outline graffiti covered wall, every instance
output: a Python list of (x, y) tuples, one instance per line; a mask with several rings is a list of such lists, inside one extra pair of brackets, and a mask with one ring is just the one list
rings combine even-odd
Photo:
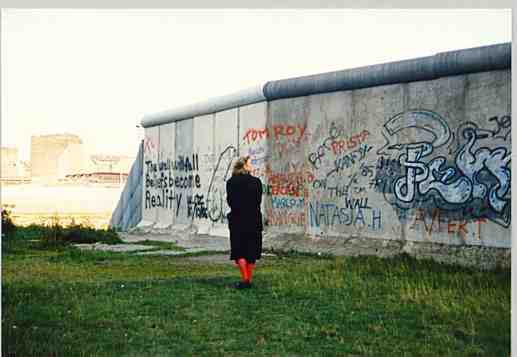
[(439, 78), (435, 80), (405, 83), (266, 101), (145, 129), (144, 152), (143, 220), (174, 229), (190, 228), (200, 233), (227, 235), (225, 182), (231, 174), (231, 166), (237, 155), (251, 155), (255, 173), (263, 182), (263, 214), (270, 234), (294, 233), (314, 238), (362, 236), (366, 238), (505, 247), (510, 247), (511, 209), (511, 117), (510, 70), (500, 70)]
[(309, 104), (309, 108), (332, 108), (322, 104), (326, 99), (336, 103), (351, 103), (339, 119), (331, 112), (325, 112), (313, 127), (307, 160), (314, 180), (309, 186), (308, 218), (309, 232), (328, 235), (337, 234), (444, 243), (510, 247), (511, 204), (510, 199), (511, 116), (510, 111), (510, 73), (502, 71), (444, 78), (439, 80), (377, 87), (335, 94), (333, 99), (327, 94), (310, 97), (315, 103)]

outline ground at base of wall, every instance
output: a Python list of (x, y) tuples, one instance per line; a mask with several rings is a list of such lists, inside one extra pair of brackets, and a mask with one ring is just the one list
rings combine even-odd
[[(386, 240), (362, 237), (329, 237), (313, 238), (300, 234), (276, 234), (264, 233), (263, 249), (269, 252), (287, 252), (292, 251), (304, 253), (344, 256), (352, 256), (367, 255), (383, 257), (389, 257), (404, 254), (420, 259), (428, 259), (447, 264), (452, 264), (484, 270), (501, 269), (509, 269), (511, 265), (511, 248), (496, 248), (464, 245), (456, 246), (435, 243), (394, 240)], [(225, 237), (194, 234), (190, 232), (161, 232), (119, 233), (122, 240), (126, 243), (136, 243), (148, 240), (149, 241), (174, 242), (179, 247), (184, 249), (185, 253), (218, 252), (222, 253), (230, 251), (229, 239)], [(161, 254), (158, 250), (152, 254)]]
[(417, 259), (430, 259), (438, 262), (476, 268), (483, 270), (502, 269), (509, 269), (511, 265), (511, 248), (496, 248), (479, 246), (459, 245), (450, 245), (426, 242), (418, 242), (399, 240), (386, 240), (362, 237), (324, 237), (316, 239), (301, 235), (291, 234), (276, 234), (265, 238), (264, 247), (277, 251), (288, 251), (292, 250), (306, 253), (329, 254), (340, 256), (354, 256), (367, 255), (383, 257), (390, 257), (402, 254), (406, 254)]

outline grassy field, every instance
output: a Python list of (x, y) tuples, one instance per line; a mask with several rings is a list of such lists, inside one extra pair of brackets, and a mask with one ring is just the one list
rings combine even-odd
[(483, 272), (413, 259), (403, 256), (392, 259), (369, 257), (324, 257), (291, 254), (268, 257), (259, 262), (252, 290), (235, 290), (230, 286), (238, 280), (238, 270), (223, 259), (194, 260), (190, 257), (156, 257), (78, 250), (65, 243), (38, 239), (43, 233), (32, 228), (19, 229), (2, 242), (2, 354), (6, 356), (239, 356), (247, 355), (270, 356), (322, 356), (345, 355), (412, 356), (508, 356), (510, 348), (510, 271)]

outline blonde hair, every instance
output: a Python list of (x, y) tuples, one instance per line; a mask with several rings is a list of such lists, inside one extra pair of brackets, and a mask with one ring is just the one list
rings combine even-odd
[(232, 174), (234, 176), (236, 175), (247, 174), (249, 173), (247, 169), (244, 167), (249, 159), (250, 159), (250, 156), (246, 156), (244, 157), (240, 157), (235, 163), (233, 167)]

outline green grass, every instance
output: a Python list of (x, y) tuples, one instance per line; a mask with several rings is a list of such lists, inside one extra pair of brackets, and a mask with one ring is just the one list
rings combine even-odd
[(4, 355), (105, 356), (240, 356), (244, 355), (281, 356), (377, 355), (382, 356), (508, 356), (510, 347), (510, 271), (483, 272), (400, 256), (394, 259), (382, 259), (374, 257), (320, 257), (303, 254), (292, 254), (268, 257), (258, 263), (253, 289), (241, 291), (230, 288), (238, 279), (238, 270), (230, 264), (212, 263), (171, 256), (137, 256), (129, 254), (78, 250), (68, 245), (42, 245), (32, 237), (17, 231), (17, 236), (2, 244), (2, 268), (2, 350)]

